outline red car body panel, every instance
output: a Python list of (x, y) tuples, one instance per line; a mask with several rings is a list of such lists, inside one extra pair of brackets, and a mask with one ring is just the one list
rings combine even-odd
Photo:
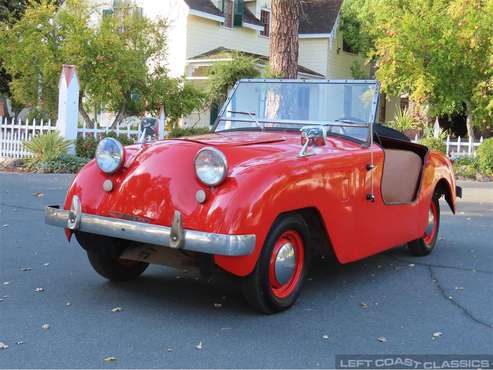
[[(132, 219), (170, 227), (175, 209), (181, 212), (184, 228), (223, 234), (256, 234), (256, 249), (251, 255), (238, 257), (213, 256), (215, 263), (225, 270), (239, 276), (245, 276), (252, 272), (271, 226), (280, 214), (304, 208), (313, 208), (320, 214), (337, 258), (342, 263), (354, 261), (421, 237), (426, 227), (431, 197), (439, 181), (446, 181), (451, 195), (451, 208), (455, 210), (455, 182), (450, 162), (445, 156), (431, 151), (426, 156), (417, 199), (410, 204), (386, 205), (382, 200), (380, 188), (385, 152), (375, 143), (370, 149), (343, 137), (329, 136), (326, 145), (312, 148), (316, 155), (297, 157), (301, 147), (301, 133), (290, 131), (266, 132), (241, 131), (220, 133), (185, 139), (174, 139), (137, 146), (126, 147), (125, 167), (113, 175), (102, 174), (94, 161), (85, 166), (76, 177), (68, 192), (64, 208), (69, 209), (73, 194), (79, 196), (83, 212), (109, 217)], [(222, 151), (227, 158), (229, 170), (226, 180), (216, 188), (208, 188), (196, 178), (193, 164), (196, 153), (205, 146), (212, 146)], [(367, 196), (372, 190), (371, 171), (366, 170), (372, 154), (376, 167), (373, 172), (373, 190), (375, 202), (368, 201)], [(202, 205), (196, 201), (195, 194), (200, 189), (204, 189), (208, 197)], [(114, 182), (113, 192), (105, 192), (102, 187), (103, 181), (109, 178)]]

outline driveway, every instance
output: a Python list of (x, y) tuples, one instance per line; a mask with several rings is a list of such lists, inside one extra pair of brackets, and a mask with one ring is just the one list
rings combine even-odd
[(273, 316), (257, 315), (246, 306), (236, 280), (219, 272), (207, 281), (194, 273), (152, 265), (141, 278), (134, 282), (114, 284), (104, 280), (92, 270), (83, 251), (74, 240), (68, 245), (61, 230), (43, 224), (43, 206), (50, 204), (62, 203), (71, 175), (33, 175), (0, 173), (0, 341), (9, 346), (0, 350), (0, 368), (78, 368), (235, 367), (250, 368), (334, 367), (335, 354), (493, 354), (493, 184), (463, 182), (464, 199), (459, 201), (458, 214), (453, 216), (443, 202), (439, 244), (432, 255), (419, 258), (410, 256), (404, 247), (353, 264), (341, 265), (328, 258), (315, 261), (312, 272), (299, 302), (289, 311)]

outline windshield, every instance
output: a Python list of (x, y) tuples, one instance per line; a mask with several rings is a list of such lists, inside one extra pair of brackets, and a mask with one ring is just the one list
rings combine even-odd
[(374, 121), (378, 99), (378, 86), (376, 81), (333, 81), (273, 80), (269, 81), (261, 80), (241, 80), (221, 111), (215, 131), (254, 128), (286, 128), (299, 129), (304, 126), (317, 125), (329, 125), (329, 132), (350, 136), (359, 140), (366, 141), (368, 137), (369, 127)]

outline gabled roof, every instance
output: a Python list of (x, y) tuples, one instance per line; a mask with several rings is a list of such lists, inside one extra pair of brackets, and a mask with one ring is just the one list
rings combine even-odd
[(244, 12), (243, 21), (246, 23), (254, 25), (263, 27), (264, 25), (262, 21), (256, 18), (256, 17), (245, 5)]
[[(188, 5), (190, 9), (200, 12), (209, 14), (215, 16), (224, 17), (223, 11), (216, 7), (211, 0), (184, 0), (187, 5)], [(263, 27), (263, 23), (248, 9), (246, 5), (244, 7), (244, 15), (243, 19), (244, 23), (250, 24), (256, 26)]]
[[(303, 14), (300, 21), (299, 33), (306, 35), (326, 35), (331, 33), (334, 27), (342, 5), (343, 0), (302, 0), (302, 4)], [(211, 0), (184, 0), (190, 8), (190, 9), (215, 16), (224, 17), (223, 12), (215, 6)], [(244, 23), (262, 27), (263, 24), (245, 5), (244, 14)]]
[(222, 11), (215, 6), (212, 2), (211, 0), (185, 0), (185, 2), (189, 7), (191, 9), (202, 12), (217, 16), (223, 16), (223, 15)]
[(302, 3), (303, 14), (300, 21), (299, 34), (327, 34), (331, 33), (338, 17), (343, 0), (304, 0)]
[[(190, 61), (211, 60), (218, 59), (218, 60), (231, 57), (233, 53), (238, 52), (239, 54), (257, 59), (261, 64), (267, 64), (269, 60), (268, 56), (253, 53), (234, 50), (223, 47), (219, 47), (189, 58), (189, 62)], [(325, 76), (304, 66), (298, 65), (298, 72), (301, 73), (318, 77), (322, 78)]]

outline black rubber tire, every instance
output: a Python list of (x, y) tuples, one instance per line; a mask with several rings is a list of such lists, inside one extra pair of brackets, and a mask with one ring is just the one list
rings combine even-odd
[(127, 281), (136, 279), (145, 271), (149, 264), (144, 262), (127, 260), (120, 259), (119, 257), (126, 246), (124, 241), (116, 239), (83, 233), (77, 233), (76, 237), (79, 243), (86, 250), (90, 264), (98, 274), (107, 279), (114, 282), (121, 281)]
[[(270, 314), (280, 312), (289, 308), (295, 303), (299, 296), (304, 282), (308, 273), (311, 258), (309, 246), (309, 229), (303, 218), (298, 214), (289, 214), (280, 218), (274, 223), (269, 232), (254, 270), (251, 274), (242, 279), (243, 294), (249, 305), (261, 313)], [(304, 261), (301, 276), (293, 292), (285, 298), (281, 299), (273, 295), (269, 282), (269, 264), (272, 252), (278, 239), (284, 232), (289, 230), (294, 230), (300, 235), (303, 242), (304, 254)]]
[(426, 244), (424, 236), (418, 239), (408, 242), (408, 248), (411, 253), (415, 256), (425, 256), (430, 254), (433, 250), (437, 244), (440, 224), (440, 210), (439, 199), (437, 196), (433, 196), (432, 200), (432, 204), (436, 207), (436, 222), (437, 220), (436, 230), (433, 238), (430, 243)]

